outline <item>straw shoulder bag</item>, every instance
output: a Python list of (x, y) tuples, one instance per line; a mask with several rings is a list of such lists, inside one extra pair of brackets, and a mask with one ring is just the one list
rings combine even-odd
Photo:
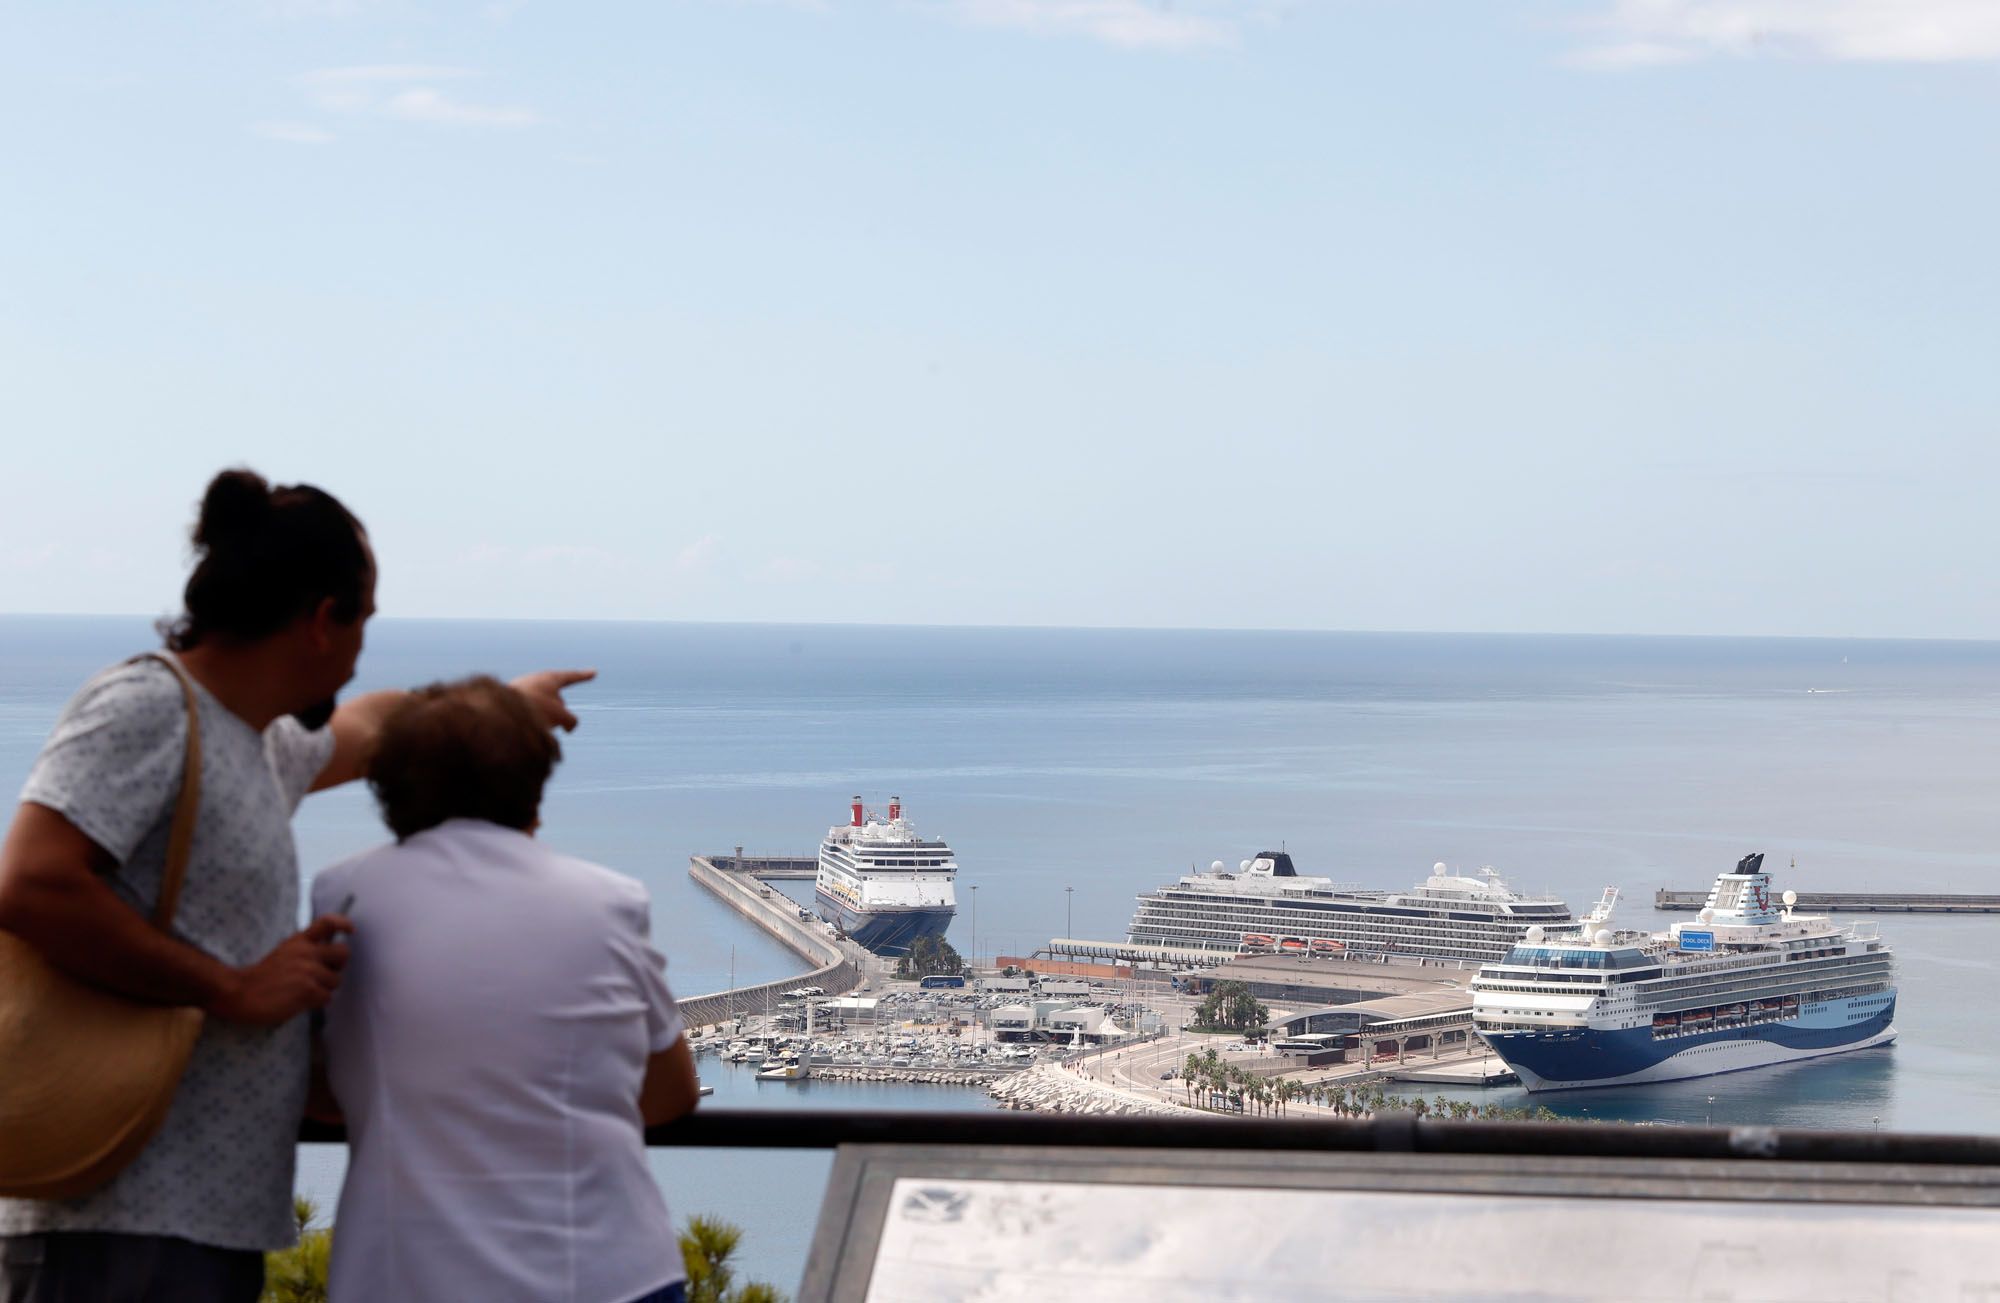
[[(11, 934), (0, 932), (0, 1195), (44, 1199), (72, 1198), (108, 1182), (141, 1151), (163, 1122), (203, 1024), (201, 1009), (147, 1004), (87, 985), (52, 967), (36, 949)], [(200, 802), (201, 750), (195, 692), (184, 671), (165, 656), (154, 656), (174, 670), (184, 696), (188, 724), (182, 784), (172, 818), (165, 867), (153, 923), (164, 931), (170, 927), (187, 865)]]

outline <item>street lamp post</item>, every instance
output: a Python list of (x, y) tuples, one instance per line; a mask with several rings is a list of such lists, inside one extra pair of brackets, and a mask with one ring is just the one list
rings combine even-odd
[(1069, 938), (1073, 930), (1072, 916), (1073, 896), (1074, 886), (1065, 886), (1066, 900), (1066, 910), (1065, 939)]
[(969, 885), (969, 920), (970, 936), (969, 943), (971, 954), (971, 966), (976, 969), (978, 961), (976, 895), (978, 889), (976, 885)]

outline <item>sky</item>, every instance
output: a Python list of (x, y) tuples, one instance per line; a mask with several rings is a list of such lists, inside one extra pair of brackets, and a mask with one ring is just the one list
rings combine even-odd
[(673, 0), (601, 3), (225, 0), (161, 6), (0, 2), (0, 612), (164, 612), (176, 605), (193, 506), (208, 475), (233, 463), (333, 490), (367, 523), (381, 559), (381, 609), (406, 616), (2000, 638), (2000, 260), (2000, 4), (1969, 0)]

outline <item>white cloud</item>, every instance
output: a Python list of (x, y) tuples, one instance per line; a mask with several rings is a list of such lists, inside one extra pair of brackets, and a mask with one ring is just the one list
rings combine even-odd
[(411, 83), (462, 79), (472, 74), (468, 69), (446, 65), (378, 64), (319, 69), (305, 74), (299, 80), (309, 96), (321, 108), (341, 112), (362, 112), (378, 104), (390, 87)]
[(265, 139), (292, 144), (317, 145), (331, 142), (337, 139), (333, 133), (315, 125), (296, 121), (266, 121), (253, 124), (251, 128), (252, 133)]
[(1168, 4), (1163, 0), (942, 0), (941, 7), (961, 20), (974, 25), (1024, 31), (1036, 34), (1084, 36), (1122, 47), (1181, 50), (1234, 45), (1239, 33), (1235, 18), (1194, 11), (1204, 6)]
[(0, 551), (0, 567), (10, 571), (39, 571), (49, 569), (61, 555), (61, 549), (54, 543), (42, 542), (14, 550)]
[(540, 121), (539, 115), (527, 108), (470, 102), (442, 91), (436, 83), (464, 80), (478, 75), (470, 69), (445, 65), (381, 64), (322, 69), (306, 74), (300, 82), (315, 105), (324, 111), (346, 115), (383, 117), (408, 122), (455, 127), (523, 127)]
[(522, 554), (522, 562), (529, 566), (541, 568), (588, 567), (611, 567), (623, 564), (624, 558), (618, 554), (593, 545), (551, 544), (526, 549)]
[(486, 126), (507, 127), (531, 125), (540, 120), (534, 112), (522, 108), (480, 105), (454, 99), (433, 88), (419, 86), (397, 92), (383, 102), (382, 111), (388, 116), (407, 121), (454, 126)]
[(673, 569), (677, 574), (699, 574), (711, 569), (719, 551), (721, 540), (719, 536), (711, 533), (703, 536), (681, 549), (674, 558)]
[(292, 20), (344, 18), (356, 14), (362, 6), (360, 0), (262, 0), (253, 8), (267, 19)]
[(1568, 61), (1579, 66), (1605, 68), (1641, 67), (1684, 62), (1696, 57), (1695, 53), (1681, 46), (1649, 41), (1630, 41), (1586, 48), (1573, 54)]
[(788, 556), (778, 556), (771, 559), (766, 563), (758, 577), (771, 583), (797, 583), (809, 581), (818, 577), (822, 571), (821, 563), (813, 559)]
[(1624, 67), (1714, 56), (1775, 57), (1845, 61), (1942, 62), (2000, 60), (2000, 0), (1617, 0), (1585, 25), (1600, 34), (1600, 42), (1577, 52), (1572, 61), (1589, 66)]

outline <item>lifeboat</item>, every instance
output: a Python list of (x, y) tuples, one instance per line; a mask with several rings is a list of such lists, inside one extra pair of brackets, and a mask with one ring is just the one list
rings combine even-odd
[(1338, 953), (1344, 950), (1343, 944), (1337, 941), (1328, 939), (1316, 939), (1311, 942), (1310, 950), (1315, 955), (1328, 955)]
[(1270, 951), (1275, 943), (1273, 938), (1267, 935), (1259, 934), (1245, 934), (1242, 939), (1241, 949), (1246, 952)]
[(1308, 948), (1308, 944), (1304, 939), (1288, 937), (1279, 942), (1279, 950), (1287, 954), (1304, 954)]

